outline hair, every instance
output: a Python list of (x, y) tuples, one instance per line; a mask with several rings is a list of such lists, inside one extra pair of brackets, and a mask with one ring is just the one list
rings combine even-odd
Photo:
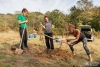
[(75, 26), (73, 24), (69, 24), (70, 29), (71, 28), (74, 28), (75, 30)]
[(27, 12), (29, 11), (25, 8), (22, 9), (22, 14), (23, 12)]
[(44, 18), (48, 18), (48, 16), (44, 16)]

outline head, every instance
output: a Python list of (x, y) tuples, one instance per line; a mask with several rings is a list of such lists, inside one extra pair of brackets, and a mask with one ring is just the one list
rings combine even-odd
[(44, 16), (44, 21), (47, 22), (48, 22), (48, 16)]
[(29, 11), (25, 8), (22, 9), (22, 13), (25, 17), (26, 16), (28, 12)]
[(69, 32), (72, 33), (74, 32), (75, 26), (72, 24), (70, 24), (68, 28)]

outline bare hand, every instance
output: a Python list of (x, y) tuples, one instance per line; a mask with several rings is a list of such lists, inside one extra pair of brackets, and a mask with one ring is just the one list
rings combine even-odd
[(39, 24), (42, 25), (42, 23)]
[(66, 38), (62, 38), (61, 41), (67, 40), (66, 39)]
[(27, 23), (28, 21), (29, 20), (24, 21)]
[(41, 22), (40, 25), (44, 28), (45, 30), (45, 28)]
[(71, 45), (72, 42), (67, 42), (68, 45)]

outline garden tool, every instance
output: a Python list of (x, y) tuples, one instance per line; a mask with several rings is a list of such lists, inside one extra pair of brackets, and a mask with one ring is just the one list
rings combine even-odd
[(16, 48), (15, 53), (15, 54), (19, 54), (18, 55), (23, 53), (23, 49), (22, 51), (21, 46), (22, 42), (25, 29), (26, 24), (26, 22), (22, 33), (22, 37), (20, 43), (19, 48)]

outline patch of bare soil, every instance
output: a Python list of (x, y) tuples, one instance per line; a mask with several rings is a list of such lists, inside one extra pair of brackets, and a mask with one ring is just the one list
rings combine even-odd
[(42, 52), (43, 53), (38, 53), (32, 54), (36, 57), (46, 58), (56, 60), (61, 60), (66, 61), (67, 59), (68, 58), (73, 56), (67, 51), (62, 49), (56, 48), (56, 49)]
[(43, 59), (47, 59), (60, 60), (66, 61), (67, 59), (68, 58), (73, 57), (72, 54), (71, 54), (66, 50), (58, 48), (56, 48), (53, 50), (48, 50), (48, 51), (44, 49), (46, 48), (38, 46), (33, 45), (29, 45), (29, 49), (28, 50), (24, 50), (24, 52), (29, 54), (33, 56), (34, 57)]

